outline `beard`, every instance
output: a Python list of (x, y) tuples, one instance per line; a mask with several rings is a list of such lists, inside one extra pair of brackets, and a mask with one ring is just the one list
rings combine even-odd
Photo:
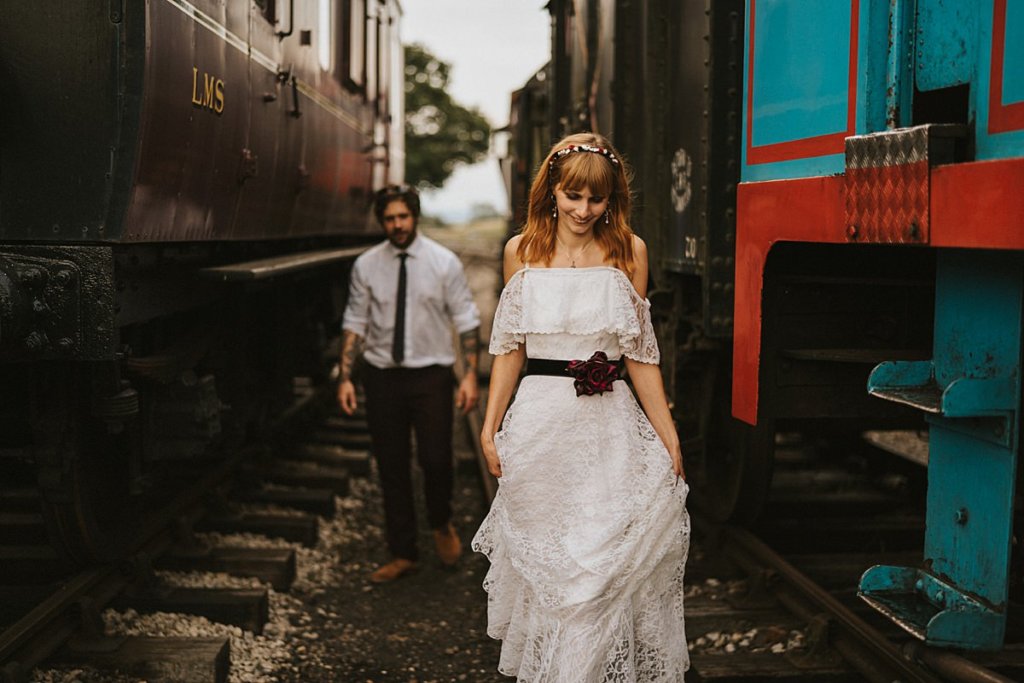
[(405, 231), (394, 231), (387, 236), (390, 243), (397, 248), (402, 249), (406, 248), (411, 245), (416, 236), (416, 229), (415, 228)]

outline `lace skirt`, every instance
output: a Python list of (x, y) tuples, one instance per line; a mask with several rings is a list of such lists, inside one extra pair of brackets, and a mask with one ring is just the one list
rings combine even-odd
[(662, 683), (682, 681), (689, 662), (684, 631), (683, 574), (689, 543), (689, 519), (685, 509), (687, 485), (675, 479), (668, 453), (625, 384), (618, 382), (611, 393), (576, 398), (571, 379), (532, 376), (525, 378), (495, 440), (503, 471), (497, 496), (472, 545), (492, 563), (483, 586), (488, 593), (488, 634), (503, 641), (498, 671), (529, 683)]

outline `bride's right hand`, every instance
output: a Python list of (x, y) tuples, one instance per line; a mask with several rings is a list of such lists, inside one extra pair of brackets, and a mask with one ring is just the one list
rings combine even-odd
[(496, 478), (500, 478), (502, 475), (501, 465), (500, 461), (493, 438), (493, 434), (489, 434), (485, 432), (480, 435), (481, 446), (487, 466), (488, 471)]
[(686, 477), (683, 465), (681, 449), (680, 445), (678, 443), (669, 451), (672, 461), (673, 470), (677, 477), (677, 479), (681, 478), (685, 481)]

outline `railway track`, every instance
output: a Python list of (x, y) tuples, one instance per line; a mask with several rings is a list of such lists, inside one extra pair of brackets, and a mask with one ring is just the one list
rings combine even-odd
[[(968, 657), (922, 647), (863, 606), (855, 595), (856, 576), (871, 563), (914, 556), (922, 522), (901, 478), (865, 474), (863, 467), (819, 468), (809, 475), (793, 464), (803, 461), (808, 444), (792, 443), (782, 449), (782, 467), (768, 517), (753, 529), (708, 524), (694, 511), (694, 546), (688, 568), (687, 628), (692, 660), (688, 681), (732, 683), (767, 680), (832, 682), (847, 681), (894, 681), (929, 683), (941, 681), (999, 682), (1021, 680), (1024, 669), (1019, 647), (1013, 644), (997, 655)], [(248, 451), (236, 454), (164, 510), (163, 519), (151, 522), (152, 534), (125, 563), (90, 569), (72, 578), (0, 636), (4, 683), (25, 681), (31, 666), (45, 660), (94, 665), (100, 662), (119, 670), (130, 670), (132, 654), (97, 654), (118, 639), (103, 635), (97, 614), (108, 604), (142, 611), (140, 580), (174, 548), (180, 550), (183, 527), (203, 527), (205, 521), (224, 516), (208, 495), (231, 477), (241, 476), (247, 490), (252, 490), (253, 470), (239, 474), (254, 455)], [(165, 680), (223, 681), (233, 663), (224, 638), (150, 639), (148, 646), (165, 654), (152, 671), (164, 671)], [(302, 425), (297, 437), (307, 443), (292, 455), (320, 463), (321, 472), (337, 464), (337, 446), (365, 437), (358, 423), (328, 418)], [(210, 618), (260, 632), (258, 596), (250, 595), (247, 608), (221, 606)], [(257, 575), (284, 591), (288, 585), (287, 570), (268, 569), (272, 564), (266, 557), (233, 571)], [(475, 449), (480, 415), (472, 412), (467, 421), (468, 441)], [(465, 676), (460, 680), (501, 680), (489, 668)], [(168, 668), (193, 666), (188, 678), (165, 677)], [(301, 525), (293, 519), (292, 531), (278, 518), (278, 530), (267, 535), (288, 535)], [(801, 535), (793, 537), (793, 518), (803, 519)], [(483, 601), (483, 593), (468, 591), (466, 600)], [(841, 538), (834, 532), (838, 527), (851, 529)], [(214, 594), (232, 591), (206, 591), (206, 604)], [(422, 646), (437, 649), (437, 643), (426, 641)], [(468, 580), (476, 588), (481, 576)], [(295, 496), (289, 505), (303, 506)], [(427, 676), (421, 680), (450, 680)], [(346, 680), (327, 677), (308, 680)], [(367, 680), (394, 680), (386, 676)]]
[[(248, 577), (286, 592), (296, 576), (296, 552), (290, 548), (230, 544), (230, 539), (258, 534), (310, 547), (318, 542), (318, 514), (330, 516), (335, 513), (335, 496), (347, 494), (350, 472), (364, 474), (370, 469), (364, 423), (328, 418), (309, 423), (307, 414), (334, 398), (323, 391), (308, 390), (300, 396), (267, 427), (267, 438), (274, 443), (299, 442), (298, 446), (277, 448), (278, 454), (264, 445), (242, 447), (218, 459), (168, 502), (149, 514), (133, 547), (126, 551), (124, 561), (89, 566), (71, 574), (53, 575), (51, 559), (26, 557), (0, 571), (0, 589), (7, 598), (7, 619), (0, 636), (0, 682), (27, 683), (34, 668), (46, 662), (111, 670), (160, 681), (226, 681), (231, 662), (227, 638), (130, 638), (106, 635), (101, 614), (109, 606), (140, 612), (172, 612), (193, 614), (260, 634), (268, 615), (267, 589), (241, 589), (230, 584), (220, 588), (191, 588), (160, 585), (154, 569), (176, 572), (220, 572)], [(46, 581), (30, 581), (34, 562)], [(21, 614), (13, 617), (14, 602), (25, 606)], [(228, 543), (209, 542), (208, 537), (228, 539)]]
[[(797, 440), (780, 444), (775, 483), (765, 515), (752, 528), (712, 525), (697, 510), (693, 511), (696, 544), (703, 549), (702, 558), (688, 567), (688, 575), (698, 579), (712, 567), (739, 581), (732, 594), (712, 601), (698, 597), (688, 604), (687, 627), (691, 643), (694, 681), (780, 680), (934, 683), (945, 681), (1004, 683), (1024, 678), (1024, 659), (1018, 645), (1020, 634), (1011, 634), (1008, 647), (1002, 653), (965, 655), (925, 646), (872, 610), (857, 597), (858, 580), (865, 569), (880, 563), (920, 564), (924, 524), (923, 502), (924, 470), (906, 466), (856, 445), (810, 444)], [(694, 644), (726, 629), (749, 633), (788, 623), (800, 635), (798, 647), (775, 647), (779, 654), (771, 657), (743, 648), (694, 648)], [(844, 461), (837, 460), (830, 451), (842, 448), (858, 451)], [(819, 458), (827, 454), (827, 465)]]

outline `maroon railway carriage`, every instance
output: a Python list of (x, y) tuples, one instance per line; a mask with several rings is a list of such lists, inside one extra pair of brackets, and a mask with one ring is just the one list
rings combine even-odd
[(360, 246), (375, 239), (368, 198), (382, 183), (400, 181), (404, 165), (402, 125), (403, 58), (398, 34), (400, 7), (396, 0), (139, 0), (38, 2), (0, 1), (0, 70), (4, 103), (0, 111), (0, 472), (0, 505), (34, 506), (37, 497), (49, 530), (64, 554), (76, 560), (117, 555), (139, 502), (164, 489), (165, 475), (207, 452), (212, 441), (240, 437), (288, 393), (292, 376), (323, 376), (322, 350), (339, 317), (347, 264)]

